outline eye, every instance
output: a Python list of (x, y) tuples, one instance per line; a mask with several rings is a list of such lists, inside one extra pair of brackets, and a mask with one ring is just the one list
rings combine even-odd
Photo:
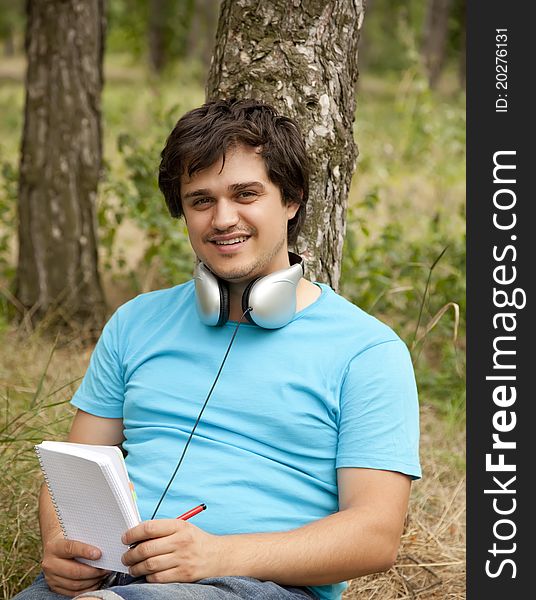
[(193, 206), (197, 208), (201, 208), (209, 204), (212, 200), (211, 198), (205, 197), (201, 197), (197, 199), (193, 202)]
[(237, 194), (238, 199), (245, 200), (250, 200), (254, 199), (257, 195), (257, 193), (253, 191), (249, 190), (244, 190), (246, 191), (242, 191)]

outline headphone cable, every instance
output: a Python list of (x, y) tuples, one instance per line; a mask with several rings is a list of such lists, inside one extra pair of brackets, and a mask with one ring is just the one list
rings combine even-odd
[(177, 464), (170, 479), (163, 492), (155, 508), (150, 520), (154, 519), (180, 467), (183, 461), (186, 452), (189, 446), (202, 415), (206, 407), (210, 397), (215, 387), (232, 346), (237, 333), (245, 315), (253, 309), (249, 306), (242, 315), (236, 326), (229, 344), (217, 374), (201, 409), (187, 441)]

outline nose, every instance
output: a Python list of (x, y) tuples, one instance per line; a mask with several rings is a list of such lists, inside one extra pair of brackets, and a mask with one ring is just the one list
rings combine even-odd
[(225, 199), (218, 199), (214, 206), (212, 221), (212, 228), (222, 231), (226, 230), (236, 225), (239, 221), (239, 217), (236, 205), (232, 202)]

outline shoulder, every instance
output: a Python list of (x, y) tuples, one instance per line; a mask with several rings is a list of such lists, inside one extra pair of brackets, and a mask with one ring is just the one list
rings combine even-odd
[(116, 312), (120, 321), (125, 321), (136, 320), (141, 317), (146, 318), (153, 318), (158, 315), (167, 314), (171, 311), (180, 310), (186, 304), (190, 304), (193, 298), (194, 290), (193, 279), (187, 282), (170, 288), (157, 290), (141, 294), (121, 305)]
[(116, 326), (121, 329), (158, 323), (179, 313), (183, 313), (187, 308), (195, 305), (195, 296), (193, 279), (185, 283), (169, 288), (140, 294), (119, 307), (111, 319), (116, 321)]
[(363, 310), (324, 284), (319, 284), (322, 290), (319, 318), (325, 320), (325, 329), (330, 330), (330, 337), (336, 338), (339, 344), (348, 345), (352, 355), (356, 355), (371, 347), (388, 342), (397, 342), (403, 344), (403, 342), (391, 327)]

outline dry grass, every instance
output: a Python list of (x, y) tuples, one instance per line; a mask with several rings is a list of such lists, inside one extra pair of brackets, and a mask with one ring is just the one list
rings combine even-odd
[[(52, 342), (37, 336), (29, 336), (9, 332), (0, 335), (3, 350), (0, 362), (0, 390), (3, 412), (0, 423), (0, 468), (3, 472), (3, 483), (0, 494), (0, 595), (7, 599), (30, 582), (38, 570), (40, 544), (37, 524), (36, 495), (41, 480), (33, 452), (33, 443), (48, 437), (61, 436), (67, 429), (72, 411), (66, 403), (76, 387), (89, 359), (90, 349), (74, 339), (58, 344), (51, 356)], [(396, 566), (385, 573), (361, 578), (353, 581), (344, 596), (345, 600), (393, 600), (417, 598), (427, 600), (460, 600), (465, 597), (465, 529), (464, 456), (465, 432), (439, 418), (432, 408), (423, 406), (421, 415), (423, 479), (413, 484), (410, 512)]]
[(83, 349), (78, 342), (56, 343), (42, 338), (38, 335), (27, 335), (23, 327), (19, 331), (0, 332), (0, 343), (2, 350), (0, 357), (0, 471), (3, 477), (0, 492), (0, 597), (7, 599), (31, 582), (39, 567), (40, 541), (37, 519), (37, 493), (42, 481), (32, 446), (44, 439), (63, 436), (69, 425), (72, 412), (67, 403), (77, 386), (88, 359), (89, 351)]

